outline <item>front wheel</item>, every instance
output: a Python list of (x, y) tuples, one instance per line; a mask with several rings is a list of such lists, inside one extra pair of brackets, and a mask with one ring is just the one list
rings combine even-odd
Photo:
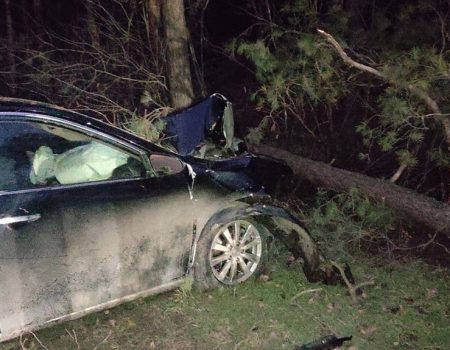
[(235, 285), (245, 281), (254, 276), (258, 275), (262, 269), (267, 256), (267, 242), (268, 232), (264, 227), (256, 223), (253, 218), (248, 217), (232, 219), (221, 225), (213, 225), (213, 229), (202, 236), (198, 244), (198, 262), (195, 269), (195, 275), (197, 282), (204, 287), (208, 288), (222, 284), (229, 285)]

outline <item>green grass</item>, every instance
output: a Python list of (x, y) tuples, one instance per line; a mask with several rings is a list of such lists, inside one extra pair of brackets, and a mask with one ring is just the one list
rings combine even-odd
[[(276, 258), (272, 258), (268, 282), (254, 280), (234, 288), (225, 288), (204, 292), (192, 289), (187, 282), (181, 290), (133, 302), (48, 329), (36, 333), (36, 337), (49, 349), (249, 349), (292, 349), (294, 345), (312, 341), (326, 334), (353, 335), (353, 340), (344, 347), (358, 349), (450, 349), (450, 278), (448, 269), (431, 267), (417, 261), (376, 263), (364, 260), (354, 262), (352, 268), (358, 282), (374, 278), (375, 286), (365, 287), (364, 294), (357, 304), (352, 303), (344, 287), (307, 283), (297, 264), (287, 268), (284, 263), (285, 254)], [(28, 335), (22, 339), (24, 349), (36, 349), (41, 348), (34, 336)], [(21, 349), (21, 343), (17, 340), (1, 345), (0, 349)], [(310, 289), (321, 289), (314, 293)]]

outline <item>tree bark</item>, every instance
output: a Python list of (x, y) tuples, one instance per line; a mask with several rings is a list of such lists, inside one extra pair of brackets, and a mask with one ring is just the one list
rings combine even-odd
[(37, 41), (37, 46), (41, 51), (43, 48), (42, 34), (43, 29), (45, 26), (44, 25), (41, 0), (33, 0), (33, 4), (34, 26), (34, 33), (36, 37)]
[(42, 25), (42, 11), (41, 0), (33, 0), (33, 8), (35, 20), (38, 24), (38, 25)]
[(250, 145), (249, 148), (254, 153), (272, 157), (284, 161), (292, 168), (294, 175), (306, 179), (316, 186), (334, 190), (341, 192), (346, 192), (353, 188), (357, 189), (364, 195), (375, 201), (382, 203), (389, 207), (399, 214), (401, 218), (413, 222), (450, 237), (450, 206), (447, 204), (394, 184), (388, 181), (376, 179), (357, 173), (333, 167), (324, 163), (304, 158), (284, 150), (262, 145)]
[(147, 0), (143, 3), (145, 14), (144, 21), (145, 21), (147, 41), (148, 42), (149, 54), (153, 63), (154, 67), (157, 67), (158, 71), (162, 73), (161, 68), (166, 69), (165, 64), (165, 50), (163, 36), (164, 38), (164, 33), (162, 23), (162, 0)]
[(163, 21), (166, 43), (166, 52), (168, 76), (168, 81), (170, 89), (171, 103), (174, 108), (182, 108), (192, 103), (193, 99), (193, 92), (189, 54), (189, 37), (184, 10), (184, 5), (183, 0), (162, 1), (162, 9)]
[(95, 6), (94, 0), (87, 0), (86, 3), (87, 22), (88, 32), (90, 36), (92, 46), (96, 47), (98, 48), (100, 44), (98, 28), (97, 29), (97, 24), (95, 18), (95, 10), (94, 6)]
[(145, 4), (146, 5), (147, 21), (147, 34), (151, 49), (155, 54), (159, 54), (160, 34), (161, 26), (161, 0), (147, 0)]
[(15, 94), (16, 84), (16, 68), (14, 48), (14, 30), (12, 22), (12, 16), (11, 11), (10, 0), (4, 0), (5, 16), (6, 27), (7, 41), (8, 47), (6, 52), (9, 68), (11, 91), (13, 95)]

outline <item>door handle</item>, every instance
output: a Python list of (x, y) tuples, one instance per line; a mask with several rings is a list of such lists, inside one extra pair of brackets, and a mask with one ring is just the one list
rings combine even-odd
[(19, 216), (10, 217), (0, 218), (0, 225), (6, 225), (20, 223), (30, 223), (38, 220), (42, 217), (41, 216), (40, 214), (35, 214), (31, 215)]

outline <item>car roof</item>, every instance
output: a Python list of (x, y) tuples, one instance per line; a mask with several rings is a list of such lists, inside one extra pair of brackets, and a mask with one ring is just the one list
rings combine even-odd
[(38, 101), (16, 98), (4, 97), (0, 97), (0, 112), (17, 112), (32, 113), (47, 114), (52, 116), (56, 116), (60, 117), (64, 119), (73, 120), (78, 122), (82, 122), (85, 120), (95, 120), (95, 119), (81, 113), (71, 110), (55, 105)]
[(88, 125), (97, 130), (109, 133), (123, 140), (136, 144), (153, 151), (167, 153), (173, 153), (134, 134), (97, 119), (69, 109), (55, 105), (42, 102), (18, 98), (0, 97), (0, 121), (1, 119), (1, 113), (10, 112), (17, 112), (39, 114), (55, 117), (70, 121), (82, 125)]

